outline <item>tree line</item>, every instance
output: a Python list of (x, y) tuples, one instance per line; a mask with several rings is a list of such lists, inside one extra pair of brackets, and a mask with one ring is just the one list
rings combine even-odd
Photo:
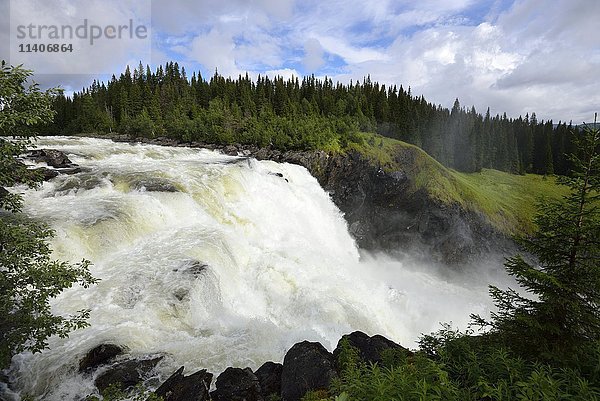
[(213, 143), (238, 143), (272, 147), (283, 150), (294, 149), (343, 149), (351, 142), (361, 141), (357, 131), (374, 132), (419, 146), (444, 165), (461, 171), (472, 172), (490, 168), (516, 173), (565, 174), (572, 168), (564, 155), (574, 152), (573, 138), (577, 136), (578, 128), (564, 122), (538, 121), (535, 114), (509, 119), (506, 114), (491, 116), (489, 109), (483, 115), (474, 109), (462, 107), (457, 98), (451, 110), (427, 101), (423, 96), (414, 96), (409, 88), (381, 85), (367, 77), (361, 82), (335, 83), (329, 78), (319, 79), (313, 76), (288, 78), (260, 76), (252, 81), (247, 74), (234, 79), (221, 76), (217, 71), (208, 80), (195, 71), (191, 77), (174, 61), (153, 70), (141, 64), (132, 71), (127, 67), (125, 72), (105, 83), (97, 81), (70, 97), (58, 96), (53, 104), (57, 114), (54, 122), (46, 131), (52, 134), (101, 133), (116, 131), (138, 136), (165, 136), (184, 141), (199, 141)]

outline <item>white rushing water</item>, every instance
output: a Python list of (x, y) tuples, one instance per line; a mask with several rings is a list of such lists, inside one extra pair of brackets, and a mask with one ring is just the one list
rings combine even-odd
[[(92, 347), (107, 342), (125, 345), (131, 355), (166, 354), (157, 367), (162, 380), (183, 364), (188, 374), (203, 367), (217, 374), (229, 366), (258, 368), (265, 360), (282, 361), (284, 354), (294, 343), (306, 339), (320, 342), (332, 351), (341, 335), (356, 330), (382, 335), (411, 348), (420, 334), (437, 330), (440, 322), (452, 321), (464, 328), (470, 313), (485, 313), (490, 305), (485, 281), (441, 279), (424, 267), (380, 257), (361, 256), (338, 209), (306, 169), (294, 165), (230, 157), (208, 150), (124, 144), (98, 139), (57, 137), (41, 139), (37, 146), (62, 150), (85, 171), (71, 176), (62, 175), (45, 184), (38, 191), (17, 188), (24, 193), (26, 213), (49, 223), (57, 233), (52, 243), (55, 258), (78, 263), (83, 257), (92, 261), (91, 272), (102, 282), (88, 289), (74, 287), (64, 292), (53, 303), (54, 312), (64, 314), (87, 308), (91, 310), (90, 327), (73, 332), (68, 339), (51, 338), (50, 349), (35, 355), (24, 353), (14, 358), (11, 374), (16, 377), (19, 390), (45, 400), (75, 400), (94, 391), (93, 379), (76, 374), (79, 359)], [(156, 185), (178, 190), (174, 192), (150, 191)]]

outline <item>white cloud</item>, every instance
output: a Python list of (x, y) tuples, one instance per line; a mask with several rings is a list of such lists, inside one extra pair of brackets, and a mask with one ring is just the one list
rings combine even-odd
[(236, 65), (233, 55), (235, 47), (231, 35), (216, 30), (212, 30), (206, 35), (200, 35), (194, 38), (190, 44), (189, 51), (186, 55), (194, 61), (196, 61), (203, 65), (207, 71), (213, 71), (217, 68), (222, 75), (226, 75), (236, 76), (240, 71)]
[[(597, 15), (600, 15), (600, 2), (572, 1), (555, 0), (541, 8), (534, 0), (520, 0), (507, 10), (500, 12), (496, 18), (475, 26), (449, 19), (405, 36), (399, 36), (384, 51), (388, 58), (361, 64), (350, 63), (345, 72), (333, 77), (346, 81), (351, 78), (358, 79), (368, 74), (374, 79), (389, 84), (401, 84), (412, 87), (412, 94), (424, 94), (428, 100), (450, 107), (455, 97), (459, 97), (463, 106), (475, 105), (479, 111), (484, 111), (489, 105), (494, 113), (506, 112), (514, 117), (535, 111), (539, 118), (580, 121), (593, 115), (592, 109), (600, 104), (600, 82), (597, 77), (600, 66), (600, 37), (597, 33)], [(417, 10), (409, 11), (410, 16), (416, 16)], [(396, 19), (408, 18), (401, 13)]]
[(301, 75), (294, 69), (284, 68), (286, 69), (269, 70), (265, 71), (263, 75), (269, 76), (269, 77), (273, 78), (277, 77), (281, 77), (286, 80), (291, 78), (294, 77), (300, 77)]
[(333, 37), (319, 37), (319, 42), (325, 50), (342, 58), (349, 64), (362, 63), (368, 61), (384, 61), (388, 58), (386, 54), (378, 50), (364, 47), (354, 47), (342, 39)]
[(302, 61), (307, 72), (313, 72), (317, 70), (324, 65), (325, 61), (323, 58), (323, 49), (319, 41), (315, 38), (311, 38), (306, 41), (304, 45), (304, 57)]

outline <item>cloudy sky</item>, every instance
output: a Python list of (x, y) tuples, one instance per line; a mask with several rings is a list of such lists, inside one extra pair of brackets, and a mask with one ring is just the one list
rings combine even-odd
[[(95, 77), (106, 79), (109, 73), (119, 74), (127, 63), (137, 65), (140, 61), (153, 67), (170, 60), (178, 61), (188, 72), (199, 71), (205, 76), (211, 76), (216, 68), (223, 75), (251, 74), (327, 76), (345, 83), (370, 75), (372, 80), (411, 88), (413, 94), (423, 94), (429, 101), (450, 107), (457, 96), (464, 107), (473, 105), (482, 113), (489, 106), (493, 114), (505, 112), (512, 118), (536, 111), (537, 118), (579, 122), (592, 120), (594, 112), (600, 110), (600, 0), (297, 0), (152, 0), (134, 1), (112, 0), (0, 0), (0, 15), (5, 15), (0, 32), (0, 49), (3, 59), (9, 58), (12, 63), (22, 62), (39, 72), (38, 81), (45, 85), (61, 85), (68, 90), (79, 89)], [(100, 39), (92, 46), (67, 55), (17, 53), (16, 27), (20, 24), (76, 24), (84, 19), (103, 27), (125, 23), (147, 24), (150, 34), (146, 40), (121, 39), (114, 40)]]

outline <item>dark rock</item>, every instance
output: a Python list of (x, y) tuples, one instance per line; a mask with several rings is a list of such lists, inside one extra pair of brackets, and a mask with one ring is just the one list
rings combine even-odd
[(236, 146), (232, 145), (227, 145), (226, 147), (222, 149), (222, 152), (228, 155), (233, 156), (237, 156), (238, 154), (238, 149)]
[(188, 298), (189, 292), (189, 290), (185, 288), (178, 288), (173, 292), (173, 296), (180, 302)]
[(117, 356), (123, 354), (124, 350), (122, 347), (112, 344), (102, 344), (93, 348), (80, 360), (79, 367), (79, 372), (88, 372), (93, 370), (99, 366), (108, 363)]
[(390, 340), (380, 335), (375, 335), (371, 337), (364, 333), (359, 331), (343, 336), (338, 343), (336, 348), (333, 352), (333, 355), (337, 363), (342, 347), (342, 341), (347, 340), (350, 345), (358, 349), (360, 357), (366, 362), (371, 363), (382, 363), (382, 355), (383, 351), (391, 349), (400, 351), (407, 356), (411, 356), (413, 353), (409, 350)]
[(211, 396), (214, 401), (263, 401), (259, 380), (250, 368), (241, 369), (229, 367), (216, 378), (216, 390), (211, 393)]
[(173, 269), (173, 271), (191, 275), (195, 277), (199, 276), (201, 274), (208, 268), (208, 264), (195, 260), (184, 261), (180, 267)]
[(298, 401), (309, 391), (328, 389), (332, 379), (337, 376), (333, 355), (324, 348), (320, 343), (304, 341), (294, 345), (285, 355), (281, 377), (281, 396), (283, 401)]
[(282, 178), (287, 182), (289, 182), (289, 180), (287, 178), (286, 179), (282, 173), (277, 173), (279, 172), (275, 173), (271, 172), (268, 174), (272, 175)]
[(281, 391), (281, 377), (283, 366), (281, 363), (268, 362), (264, 363), (261, 367), (256, 370), (255, 374), (259, 381), (261, 388), (261, 393), (266, 400), (272, 394), (280, 395)]
[(184, 367), (183, 366), (167, 379), (154, 393), (165, 401), (208, 401), (210, 398), (209, 391), (213, 375), (205, 370), (201, 370), (189, 376), (183, 376)]
[(69, 158), (62, 152), (58, 150), (52, 149), (35, 149), (28, 152), (28, 157), (32, 158), (37, 162), (44, 162), (48, 165), (55, 168), (65, 168), (74, 166)]
[(95, 385), (101, 392), (107, 389), (111, 384), (115, 384), (119, 386), (123, 389), (127, 389), (135, 386), (143, 381), (149, 374), (163, 357), (162, 356), (151, 359), (139, 360), (129, 360), (117, 363), (109, 368), (95, 379)]

